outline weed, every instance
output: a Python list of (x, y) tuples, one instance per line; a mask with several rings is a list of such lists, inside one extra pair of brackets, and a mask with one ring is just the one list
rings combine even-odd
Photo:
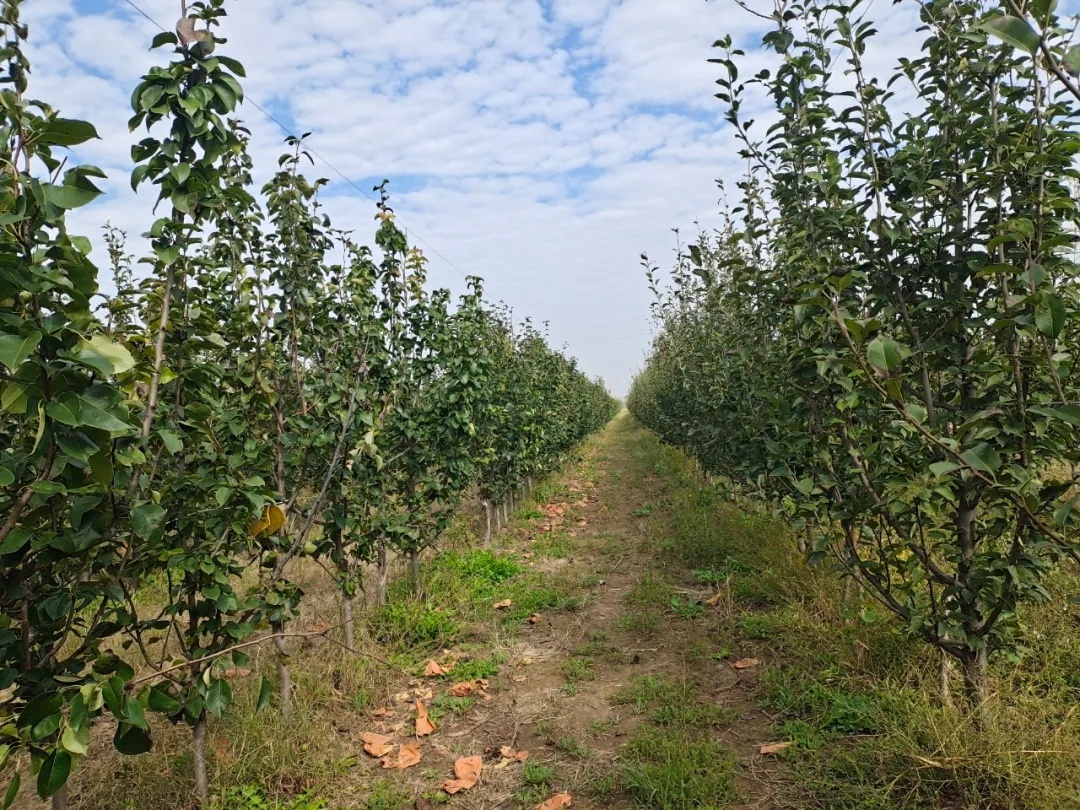
[(613, 718), (606, 718), (604, 719), (594, 719), (589, 722), (586, 732), (592, 736), (600, 736), (611, 730), (617, 725), (617, 721)]
[(672, 611), (677, 617), (684, 619), (691, 620), (701, 615), (705, 609), (705, 605), (700, 601), (673, 595), (670, 599), (669, 604)]
[(646, 576), (633, 585), (627, 593), (625, 600), (628, 605), (638, 606), (663, 607), (669, 604), (672, 595), (671, 588), (659, 578), (649, 572)]
[(644, 636), (651, 636), (658, 630), (662, 616), (657, 610), (645, 610), (626, 613), (619, 617), (616, 623), (620, 629), (639, 633)]
[(480, 679), (489, 679), (498, 674), (502, 666), (507, 660), (506, 654), (502, 652), (497, 652), (488, 657), (471, 659), (457, 663), (448, 676), (455, 681), (466, 681)]
[(327, 810), (326, 802), (308, 793), (285, 802), (273, 801), (267, 798), (263, 788), (253, 785), (247, 785), (227, 790), (218, 802), (212, 804), (212, 810)]
[(372, 635), (378, 641), (385, 644), (396, 644), (403, 647), (414, 648), (426, 648), (444, 646), (452, 642), (461, 633), (461, 627), (455, 620), (439, 609), (432, 609), (415, 601), (406, 601), (385, 606), (375, 611), (372, 617)]
[(561, 737), (555, 744), (556, 749), (570, 756), (578, 758), (588, 758), (592, 753), (590, 749), (579, 741), (570, 737)]
[(556, 771), (554, 767), (543, 764), (534, 759), (530, 759), (525, 762), (522, 774), (522, 780), (524, 784), (535, 787), (549, 787), (555, 779)]
[(595, 673), (593, 670), (593, 659), (588, 657), (569, 657), (562, 663), (562, 671), (568, 682), (572, 683), (582, 681), (590, 680), (595, 680)]
[(369, 810), (405, 810), (412, 806), (412, 796), (398, 788), (390, 780), (383, 780), (376, 783), (368, 800), (367, 806)]
[(714, 740), (673, 729), (662, 729), (646, 726), (636, 731), (622, 752), (621, 784), (638, 806), (660, 810), (697, 810), (724, 805), (736, 800), (735, 777), (736, 758), (732, 751)]

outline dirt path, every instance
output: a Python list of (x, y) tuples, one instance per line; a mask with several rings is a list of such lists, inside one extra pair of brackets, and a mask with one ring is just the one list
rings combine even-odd
[[(687, 780), (683, 765), (665, 766), (667, 742), (720, 756), (691, 763), (691, 770), (730, 771), (735, 789), (722, 806), (770, 809), (770, 759), (759, 756), (760, 745), (769, 742), (768, 722), (751, 697), (761, 664), (737, 670), (732, 664), (751, 654), (731, 629), (737, 624), (724, 606), (701, 605), (716, 589), (685, 582), (690, 574), (673, 567), (662, 554), (666, 491), (672, 482), (652, 467), (643, 443), (644, 434), (623, 417), (612, 424), (556, 482), (531, 519), (522, 520), (501, 550), (557, 577), (576, 579), (585, 598), (580, 611), (547, 614), (507, 643), (508, 661), (495, 699), (445, 733), (462, 733), (463, 750), (496, 749), (503, 744), (530, 751), (531, 779), (490, 777), (462, 806), (491, 808), (534, 807), (556, 789), (568, 790), (579, 807), (669, 806), (692, 806), (693, 796), (667, 792), (666, 780)], [(629, 743), (644, 776), (640, 785), (628, 785), (623, 772), (624, 748)], [(540, 766), (555, 769), (548, 783), (535, 784)]]

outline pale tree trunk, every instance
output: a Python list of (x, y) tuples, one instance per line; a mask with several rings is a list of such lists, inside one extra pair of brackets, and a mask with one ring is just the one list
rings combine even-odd
[(526, 496), (530, 498), (532, 497), (533, 488), (532, 477), (530, 476), (526, 476), (525, 481), (525, 488)]
[(387, 551), (385, 539), (379, 538), (377, 545), (377, 566), (376, 589), (376, 604), (380, 606), (388, 605), (387, 588), (388, 566)]
[(515, 506), (514, 488), (511, 489), (508, 495), (508, 516), (514, 512)]
[(344, 634), (344, 642), (347, 649), (351, 651), (355, 649), (354, 638), (353, 600), (351, 595), (344, 593), (342, 599), (342, 615)]
[(68, 810), (69, 805), (68, 800), (68, 791), (66, 783), (51, 797), (51, 806), (52, 810)]
[(192, 732), (192, 739), (195, 791), (200, 805), (204, 806), (209, 803), (209, 787), (206, 754), (207, 732), (207, 714), (203, 710), (194, 726)]
[(414, 592), (418, 597), (421, 591), (420, 568), (420, 553), (418, 549), (414, 549), (410, 551), (410, 561), (411, 575), (414, 588)]
[(990, 722), (989, 698), (990, 694), (987, 661), (987, 649), (983, 647), (976, 651), (969, 651), (963, 660), (963, 675), (966, 701), (969, 708), (979, 726), (985, 728)]
[(274, 635), (274, 645), (277, 652), (277, 667), (278, 673), (282, 716), (286, 719), (290, 719), (292, 714), (292, 690), (291, 673), (289, 667), (289, 658), (284, 639), (281, 635), (285, 629), (285, 624), (281, 622), (275, 622), (271, 624)]
[(490, 501), (484, 500), (482, 503), (484, 508), (485, 518), (485, 535), (484, 544), (485, 548), (490, 548), (492, 537), (492, 511)]
[(943, 707), (951, 709), (955, 707), (952, 697), (951, 680), (952, 667), (949, 653), (948, 654), (940, 650), (939, 661), (939, 680), (940, 698)]
[(501, 510), (500, 506), (497, 502), (494, 507), (495, 517), (495, 531), (497, 535), (501, 532), (502, 525)]
[(842, 605), (845, 607), (849, 607), (852, 601), (854, 586), (854, 578), (850, 575), (844, 578), (844, 586), (842, 598)]

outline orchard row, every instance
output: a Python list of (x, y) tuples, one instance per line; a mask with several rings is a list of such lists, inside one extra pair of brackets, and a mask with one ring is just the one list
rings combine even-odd
[[(352, 600), (371, 565), (378, 599), (384, 602), (390, 555), (417, 556), (436, 540), (465, 500), (479, 496), (490, 515), (525, 481), (552, 469), (583, 438), (613, 417), (615, 401), (530, 326), (516, 327), (506, 312), (485, 303), (477, 277), (459, 299), (426, 285), (424, 256), (408, 244), (381, 189), (374, 250), (355, 242), (320, 210), (318, 182), (303, 176), (304, 144), (292, 137), (271, 181), (254, 190), (247, 134), (233, 117), (242, 96), (243, 66), (218, 52), (225, 0), (194, 3), (177, 28), (152, 43), (173, 53), (170, 63), (152, 69), (134, 91), (131, 128), (148, 133), (133, 149), (132, 187), (156, 194), (144, 272), (135, 273), (120, 231), (107, 231), (117, 293), (104, 301), (87, 239), (68, 233), (64, 215), (98, 197), (96, 167), (71, 164), (58, 153), (97, 136), (90, 123), (61, 118), (47, 103), (31, 99), (18, 0), (2, 5), (5, 68), (0, 82), (0, 771), (12, 778), (0, 808), (14, 802), (22, 773), (35, 775), (37, 793), (64, 807), (68, 773), (89, 751), (93, 724), (110, 724), (116, 749), (134, 755), (149, 750), (151, 714), (192, 726), (197, 791), (206, 799), (206, 716), (222, 714), (233, 696), (222, 669), (244, 664), (254, 644), (273, 641), (279, 648), (278, 710), (292, 711), (284, 631), (304, 597), (289, 575), (299, 557), (321, 557), (342, 588), (344, 644), (353, 647)], [(167, 594), (161, 605), (139, 597), (147, 581)], [(271, 683), (262, 681), (259, 706), (271, 701)]]
[[(787, 514), (812, 562), (827, 562), (883, 612), (895, 616), (903, 633), (934, 645), (961, 670), (971, 709), (988, 719), (988, 658), (1014, 652), (1025, 604), (1050, 598), (1055, 566), (1078, 559), (1076, 466), (1080, 459), (1080, 296), (1075, 259), (1078, 93), (1074, 80), (1080, 57), (1052, 3), (1005, 4), (935, 0), (921, 4), (922, 49), (902, 56), (889, 75), (874, 75), (883, 61), (866, 1), (829, 5), (797, 0), (779, 5), (762, 44), (778, 68), (740, 78), (743, 55), (721, 40), (719, 92), (749, 168), (726, 229), (690, 245), (667, 286), (650, 268), (661, 332), (627, 402), (632, 412), (662, 437), (696, 457), (704, 469)], [(771, 104), (769, 127), (758, 135), (742, 108)]]

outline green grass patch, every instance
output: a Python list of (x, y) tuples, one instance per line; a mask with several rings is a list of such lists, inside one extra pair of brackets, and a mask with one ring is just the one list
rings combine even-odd
[(699, 810), (722, 807), (737, 800), (735, 781), (736, 757), (732, 751), (716, 741), (704, 736), (673, 729), (644, 726), (637, 730), (623, 750), (621, 758), (621, 785), (637, 807), (661, 810)]

